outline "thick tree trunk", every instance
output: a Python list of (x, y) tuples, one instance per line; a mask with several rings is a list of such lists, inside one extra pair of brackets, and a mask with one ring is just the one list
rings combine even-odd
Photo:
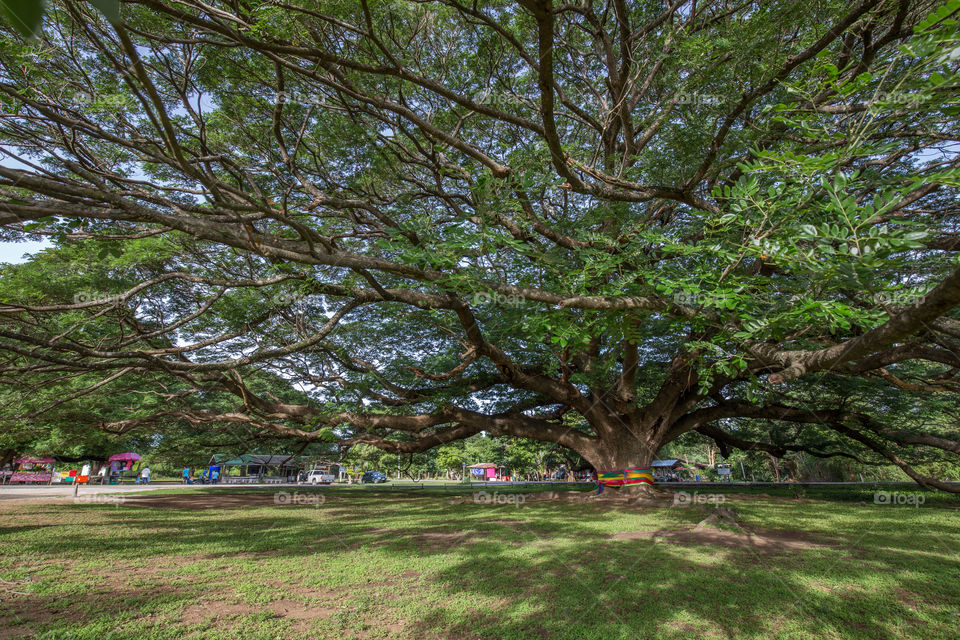
[[(645, 442), (641, 445), (639, 440), (630, 433), (625, 436), (616, 440), (603, 442), (598, 449), (596, 457), (592, 459), (588, 458), (598, 471), (617, 471), (635, 468), (650, 468), (652, 462), (655, 458), (656, 449)], [(614, 499), (630, 497), (649, 497), (656, 493), (652, 486), (644, 483), (622, 486), (606, 486), (603, 496), (610, 499)]]
[(617, 442), (615, 443), (603, 443), (594, 459), (587, 458), (598, 471), (616, 471), (638, 467), (649, 468), (655, 457), (655, 451), (648, 447), (631, 447), (629, 442)]
[[(618, 471), (635, 468), (650, 468), (662, 443), (658, 439), (666, 430), (659, 427), (664, 423), (660, 420), (652, 420), (639, 424), (635, 421), (633, 428), (628, 427), (629, 422), (625, 419), (613, 421), (600, 425), (595, 425), (594, 429), (598, 436), (581, 446), (574, 449), (598, 471)], [(612, 498), (630, 496), (650, 495), (657, 492), (649, 484), (639, 483), (622, 487), (608, 486), (603, 495)]]
[(650, 468), (652, 462), (655, 458), (660, 445), (652, 439), (653, 433), (646, 434), (627, 431), (627, 429), (621, 429), (616, 431), (607, 431), (606, 436), (593, 441), (590, 447), (577, 452), (585, 459), (598, 471), (617, 471), (635, 468)]
[(774, 472), (775, 476), (775, 481), (779, 483), (780, 481), (780, 475), (778, 462), (776, 457), (768, 453), (768, 456), (771, 467)]
[(595, 427), (599, 437), (591, 442), (589, 449), (578, 451), (597, 471), (613, 471), (641, 467), (649, 468), (662, 444), (659, 440), (653, 424), (649, 426), (643, 425), (629, 428), (625, 420), (612, 425), (608, 424)]
[(13, 449), (4, 449), (0, 451), (0, 468), (2, 468), (9, 464), (12, 464), (12, 461), (16, 458), (17, 452)]

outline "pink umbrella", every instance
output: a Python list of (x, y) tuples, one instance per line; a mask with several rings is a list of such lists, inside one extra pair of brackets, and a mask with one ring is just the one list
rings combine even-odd
[(137, 461), (141, 460), (141, 456), (138, 454), (129, 452), (127, 453), (123, 453), (115, 454), (109, 457), (108, 461), (112, 462), (115, 461)]

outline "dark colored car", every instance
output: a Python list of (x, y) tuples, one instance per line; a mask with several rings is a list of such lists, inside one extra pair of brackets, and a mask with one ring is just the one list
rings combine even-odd
[(361, 483), (383, 483), (387, 481), (387, 477), (382, 472), (376, 471), (368, 471), (363, 474), (361, 478)]

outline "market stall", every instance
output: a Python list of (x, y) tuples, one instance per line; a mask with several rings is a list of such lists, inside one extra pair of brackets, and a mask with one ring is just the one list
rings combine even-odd
[(141, 459), (141, 455), (131, 452), (128, 452), (111, 455), (108, 459), (109, 469), (106, 475), (108, 479), (108, 484), (119, 484), (125, 477), (128, 479), (136, 479), (139, 472), (139, 464), (134, 467), (134, 463), (138, 463)]
[(14, 460), (14, 469), (7, 482), (10, 483), (49, 483), (52, 479), (55, 462), (54, 458), (44, 457), (33, 458), (29, 457), (22, 457)]

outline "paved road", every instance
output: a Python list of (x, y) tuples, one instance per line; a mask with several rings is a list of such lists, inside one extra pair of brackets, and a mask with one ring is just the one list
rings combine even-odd
[[(78, 495), (120, 494), (125, 493), (162, 490), (167, 489), (235, 489), (239, 487), (269, 487), (292, 486), (275, 484), (215, 485), (185, 485), (174, 483), (164, 484), (136, 485), (80, 485)], [(74, 485), (51, 484), (53, 485), (6, 485), (0, 486), (0, 501), (13, 500), (59, 499), (67, 499), (72, 500), (74, 496)]]

